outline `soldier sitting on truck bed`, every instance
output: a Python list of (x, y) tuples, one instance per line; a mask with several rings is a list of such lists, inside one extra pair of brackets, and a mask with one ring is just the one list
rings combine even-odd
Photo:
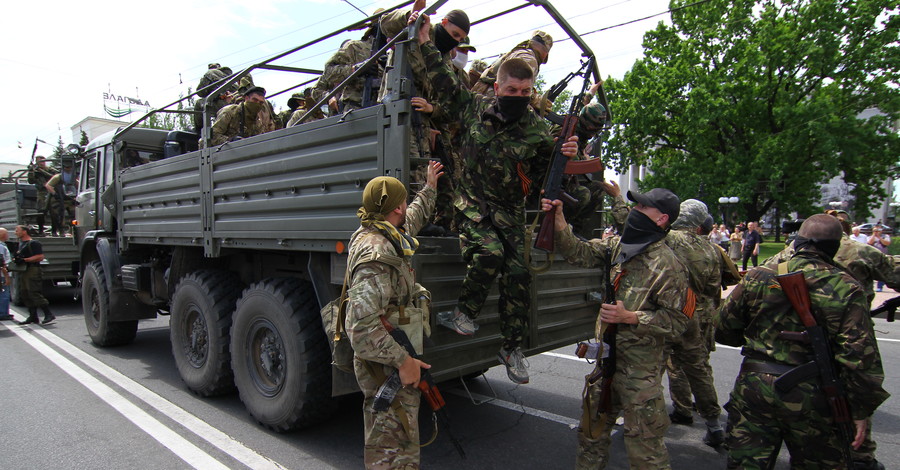
[(265, 98), (266, 90), (258, 86), (252, 86), (244, 92), (243, 102), (226, 106), (218, 113), (216, 121), (213, 125), (210, 145), (216, 146), (229, 142), (275, 130), (276, 126), (271, 116), (270, 109)]
[[(215, 115), (220, 110), (231, 102), (233, 93), (237, 90), (237, 85), (232, 85), (229, 89), (225, 90), (216, 97), (208, 97), (219, 86), (221, 81), (232, 75), (232, 70), (228, 67), (222, 67), (217, 63), (209, 64), (209, 69), (202, 77), (197, 87), (197, 95), (201, 98), (207, 98), (212, 104), (212, 114)], [(195, 131), (199, 134), (203, 126), (203, 118), (202, 114), (195, 114), (193, 118), (194, 121)], [(195, 106), (195, 111), (203, 112), (201, 100), (197, 99)]]

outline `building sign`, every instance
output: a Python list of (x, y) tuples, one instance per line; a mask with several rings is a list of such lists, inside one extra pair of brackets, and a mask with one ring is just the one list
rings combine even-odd
[(110, 92), (103, 92), (104, 111), (110, 116), (116, 118), (121, 118), (134, 112), (146, 112), (150, 107), (149, 101), (142, 101), (141, 99), (129, 97), (122, 95), (116, 95)]

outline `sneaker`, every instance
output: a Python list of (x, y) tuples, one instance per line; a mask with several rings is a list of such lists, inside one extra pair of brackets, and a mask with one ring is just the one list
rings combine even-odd
[(41, 323), (42, 325), (46, 325), (51, 323), (55, 321), (56, 317), (54, 316), (48, 316), (50, 317), (45, 317), (45, 318)]
[(461, 335), (468, 336), (472, 336), (477, 331), (479, 326), (470, 318), (465, 314), (456, 309), (449, 311), (439, 312), (436, 317), (437, 323), (452, 330)]
[(693, 417), (690, 415), (686, 415), (676, 411), (675, 411), (669, 415), (672, 424), (685, 425), (689, 426), (693, 424)]
[(724, 444), (725, 440), (725, 431), (720, 428), (716, 430), (708, 430), (706, 434), (703, 439), (703, 442), (708, 446), (716, 448)]
[(498, 354), (499, 361), (506, 367), (508, 376), (513, 383), (520, 384), (525, 384), (529, 382), (528, 366), (528, 362), (525, 358), (519, 347), (514, 348), (511, 352), (502, 347)]
[(36, 317), (29, 317), (25, 320), (17, 323), (19, 324), (17, 325), (25, 325), (33, 323), (40, 323), (38, 318)]

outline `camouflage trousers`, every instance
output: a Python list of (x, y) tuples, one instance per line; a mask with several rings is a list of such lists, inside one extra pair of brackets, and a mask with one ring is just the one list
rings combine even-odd
[(35, 264), (27, 267), (26, 271), (21, 273), (22, 278), (19, 285), (22, 290), (22, 297), (26, 306), (30, 308), (47, 306), (49, 303), (42, 293), (42, 286), (43, 282), (42, 273), (42, 268)]
[[(421, 394), (417, 388), (402, 387), (397, 393), (393, 406), (384, 411), (377, 412), (372, 409), (375, 394), (380, 384), (366, 369), (357, 357), (354, 361), (355, 376), (365, 397), (363, 404), (364, 430), (364, 463), (366, 469), (373, 470), (401, 469), (410, 470), (419, 469), (420, 455), (418, 418)], [(397, 408), (403, 409), (402, 414)]]
[(726, 445), (728, 449), (728, 468), (757, 469), (769, 469), (777, 455), (783, 440), (790, 454), (791, 469), (823, 469), (848, 468), (840, 449), (840, 442), (823, 396), (813, 381), (801, 383), (783, 397), (776, 393), (773, 383), (776, 377), (769, 374), (745, 373), (738, 376), (728, 402), (725, 407), (728, 413)]
[[(664, 435), (670, 423), (665, 407), (660, 374), (663, 353), (662, 340), (651, 336), (622, 338), (620, 333), (616, 373), (612, 380), (612, 390), (610, 408), (607, 412), (597, 413), (595, 409), (586, 410), (590, 418), (587, 430), (583, 426), (578, 429), (578, 445), (575, 469), (580, 470), (592, 470), (605, 468), (609, 460), (610, 434), (620, 413), (624, 419), (623, 433), (630, 469), (671, 469), (668, 453), (664, 441)], [(599, 382), (591, 386), (586, 380), (584, 393), (589, 395), (585, 403), (598, 404), (600, 391)]]
[(709, 359), (709, 341), (712, 336), (712, 322), (701, 323), (696, 316), (688, 322), (687, 330), (678, 338), (669, 344), (670, 353), (666, 364), (669, 380), (669, 391), (675, 412), (684, 416), (692, 416), (693, 401), (696, 401), (698, 413), (706, 420), (716, 418), (721, 414)]
[(457, 219), (463, 258), (467, 264), (467, 272), (463, 282), (458, 304), (459, 310), (472, 318), (476, 318), (484, 305), (495, 279), (499, 276), (499, 291), (498, 310), (501, 322), (500, 330), (504, 340), (503, 347), (509, 350), (521, 344), (528, 327), (528, 313), (530, 309), (531, 290), (531, 276), (524, 258), (524, 226), (497, 227), (488, 220), (476, 222), (460, 214)]

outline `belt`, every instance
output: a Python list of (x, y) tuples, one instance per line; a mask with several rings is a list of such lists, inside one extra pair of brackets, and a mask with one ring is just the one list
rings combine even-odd
[(775, 376), (779, 376), (797, 367), (798, 366), (769, 362), (750, 362), (744, 361), (741, 366), (740, 374), (751, 373), (758, 373), (769, 374)]

